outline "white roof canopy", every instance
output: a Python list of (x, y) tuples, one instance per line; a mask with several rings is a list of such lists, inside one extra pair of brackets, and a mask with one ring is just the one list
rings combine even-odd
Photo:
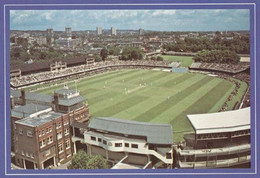
[(246, 108), (245, 108), (238, 110), (223, 112), (213, 113), (203, 114), (187, 115), (187, 116), (189, 120), (198, 135), (199, 134), (216, 133), (231, 132), (250, 129), (250, 107)]

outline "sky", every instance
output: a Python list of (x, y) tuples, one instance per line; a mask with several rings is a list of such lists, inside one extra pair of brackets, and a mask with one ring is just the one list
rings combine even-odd
[(147, 30), (164, 31), (222, 31), (249, 30), (250, 24), (250, 12), (246, 9), (216, 9), (208, 10), (204, 9), (188, 10), (176, 9), (178, 10), (10, 10), (10, 30), (45, 30), (52, 27), (54, 31), (64, 31), (65, 27), (71, 27), (72, 31), (89, 30), (94, 30), (98, 27), (102, 27), (102, 29), (109, 29), (113, 26), (117, 29), (129, 29), (136, 30), (140, 28)]

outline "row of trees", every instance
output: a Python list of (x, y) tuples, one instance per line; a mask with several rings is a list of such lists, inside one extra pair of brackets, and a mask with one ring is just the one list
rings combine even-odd
[(249, 37), (245, 36), (236, 36), (232, 39), (226, 40), (228, 39), (221, 39), (221, 37), (220, 36), (216, 36), (216, 37), (212, 39), (203, 37), (204, 38), (197, 38), (199, 39), (191, 38), (186, 38), (183, 40), (177, 40), (176, 43), (172, 43), (164, 45), (163, 48), (168, 51), (185, 52), (196, 52), (200, 51), (204, 49), (209, 50), (227, 50), (234, 51), (239, 54), (249, 54), (250, 52), (250, 44)]
[(72, 158), (70, 165), (69, 164), (68, 169), (107, 169), (108, 167), (106, 160), (100, 155), (90, 156), (84, 151), (83, 150), (79, 150), (79, 152), (75, 155)]
[(155, 56), (151, 57), (151, 60), (156, 61), (163, 61), (164, 60), (163, 57), (160, 56), (154, 57)]
[(30, 45), (28, 43), (24, 43), (18, 47), (15, 47), (11, 48), (10, 53), (10, 57), (11, 65), (17, 65), (22, 64), (26, 61), (30, 59), (32, 59), (36, 61), (49, 61), (57, 59), (62, 59), (70, 57), (79, 57), (83, 55), (79, 53), (70, 54), (66, 53), (65, 53), (60, 50), (55, 50), (51, 47), (45, 46), (46, 48), (46, 50), (40, 50), (36, 48), (40, 46), (38, 44)]
[(139, 60), (143, 59), (144, 54), (143, 53), (141, 49), (137, 47), (125, 47), (124, 49), (123, 47), (122, 57), (121, 55), (121, 60)]
[(240, 59), (240, 58), (234, 51), (226, 50), (210, 50), (212, 51), (206, 50), (201, 50), (203, 51), (199, 51), (193, 58), (194, 61), (197, 62), (217, 63), (238, 63)]
[[(126, 47), (122, 49), (122, 54), (120, 59), (123, 60), (139, 60), (143, 59), (144, 54), (143, 53), (141, 49), (137, 47)], [(110, 55), (119, 55), (120, 53), (120, 48), (113, 46), (111, 46), (107, 48), (103, 48), (100, 53), (102, 60), (106, 60), (109, 54)]]

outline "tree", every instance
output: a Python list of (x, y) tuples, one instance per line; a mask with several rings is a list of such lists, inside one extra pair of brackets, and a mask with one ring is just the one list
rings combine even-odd
[(102, 59), (100, 55), (96, 54), (97, 55), (94, 55), (95, 62), (100, 62)]
[(105, 159), (100, 155), (94, 155), (96, 156), (92, 156), (91, 159), (90, 158), (86, 165), (86, 169), (107, 169), (108, 167)]
[(137, 52), (139, 51), (133, 50), (130, 55), (131, 55), (131, 58), (135, 60), (137, 60), (139, 57), (139, 53)]
[(240, 59), (238, 55), (233, 51), (227, 50), (210, 50), (212, 51), (206, 50), (201, 50), (203, 51), (199, 51), (193, 58), (194, 61), (197, 62), (217, 63), (238, 63)]
[(123, 50), (121, 60), (139, 60), (143, 59), (143, 53), (140, 48), (134, 47), (127, 47), (123, 48)]
[(77, 154), (73, 156), (72, 161), (71, 159), (71, 163), (68, 167), (68, 169), (86, 169), (86, 165), (87, 161), (91, 158), (87, 155), (87, 153), (82, 150), (79, 150)]
[(102, 60), (106, 60), (106, 59), (108, 55), (108, 50), (105, 48), (103, 48), (100, 53), (100, 55), (102, 58)]
[(163, 61), (164, 60), (163, 57), (159, 56), (158, 56), (156, 60), (159, 61)]
[(79, 150), (77, 154), (72, 157), (71, 163), (68, 167), (68, 169), (106, 169), (108, 168), (106, 160), (100, 155), (89, 156), (85, 151), (81, 150)]
[(119, 55), (120, 53), (120, 48), (117, 47), (113, 45), (109, 46), (108, 47), (109, 55)]

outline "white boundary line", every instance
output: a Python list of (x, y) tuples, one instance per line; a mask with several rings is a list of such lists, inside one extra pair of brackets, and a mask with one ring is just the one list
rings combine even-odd
[[(242, 173), (206, 173), (150, 173), (59, 173), (49, 174), (51, 173), (43, 174), (19, 174), (21, 173), (15, 174), (8, 174), (7, 171), (6, 157), (7, 155), (5, 154), (5, 175), (61, 175), (100, 175), (98, 176), (105, 175), (219, 175), (226, 174), (224, 175), (235, 174), (257, 174), (257, 146), (256, 117), (257, 114), (256, 109), (256, 3), (164, 3), (144, 4), (146, 3), (134, 4), (127, 3), (125, 4), (5, 4), (4, 7), (4, 88), (4, 112), (5, 120), (4, 118), (5, 128), (5, 152), (6, 154), (7, 149), (6, 148), (6, 85), (7, 87), (6, 78), (6, 23), (5, 8), (8, 7), (22, 6), (26, 7), (30, 6), (34, 7), (39, 6), (91, 6), (123, 6), (127, 5), (132, 6), (165, 6), (169, 5), (178, 6), (197, 6), (204, 5), (209, 6), (222, 5), (253, 5), (254, 9), (254, 44), (254, 59), (255, 65), (254, 64), (255, 93), (255, 172), (253, 173), (242, 172)], [(77, 9), (80, 10), (92, 10), (90, 9)], [(115, 9), (105, 9), (108, 10), (117, 10)], [(134, 9), (137, 10), (145, 10), (143, 9)], [(125, 9), (117, 9), (120, 10), (127, 10)], [(163, 9), (166, 10), (172, 10), (170, 9)], [(69, 9), (63, 9), (65, 10), (71, 10)], [(210, 10), (215, 10), (213, 9), (207, 9)], [(129, 10), (133, 10), (131, 9), (126, 9)], [(98, 10), (100, 9), (96, 9), (94, 10)], [(244, 8), (247, 9), (249, 8)]]

